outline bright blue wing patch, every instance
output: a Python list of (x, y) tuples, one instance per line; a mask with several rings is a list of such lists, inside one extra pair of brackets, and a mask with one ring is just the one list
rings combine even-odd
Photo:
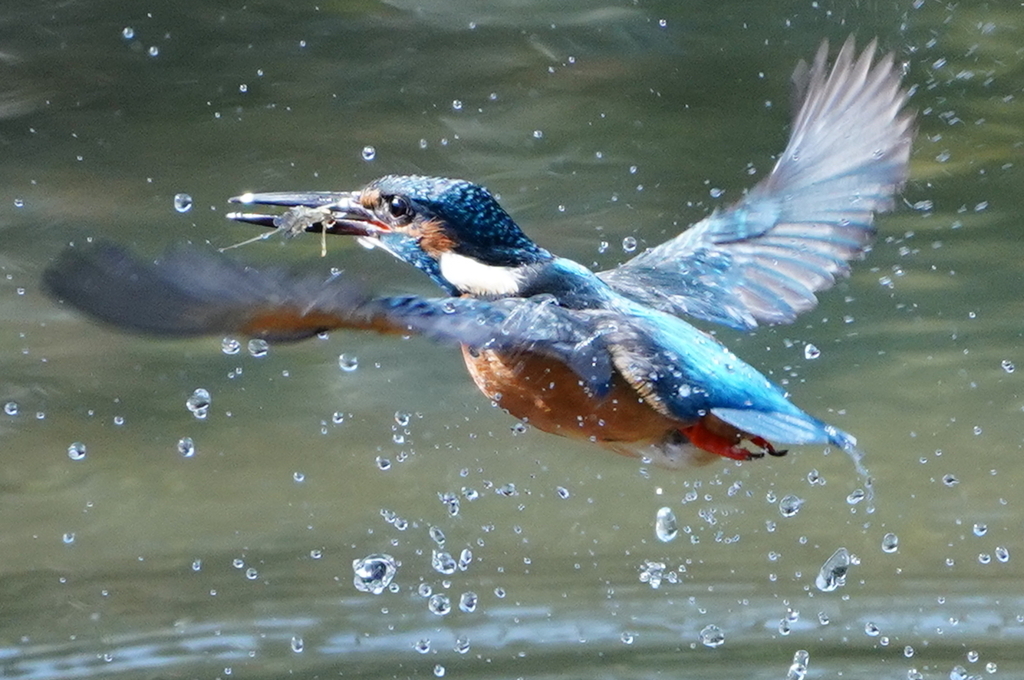
[(909, 94), (900, 88), (900, 74), (890, 53), (871, 66), (876, 50), (873, 42), (856, 58), (852, 38), (842, 48), (830, 73), (826, 70), (827, 44), (823, 44), (806, 76), (804, 92), (787, 147), (769, 175), (736, 204), (701, 221), (673, 239), (644, 252), (615, 269), (597, 274), (618, 292), (634, 300), (676, 315), (687, 315), (745, 330), (763, 323), (787, 323), (818, 303), (814, 293), (828, 288), (849, 272), (849, 260), (861, 256), (874, 238), (873, 214), (892, 207), (894, 193), (906, 179), (913, 131), (913, 114), (901, 112)]

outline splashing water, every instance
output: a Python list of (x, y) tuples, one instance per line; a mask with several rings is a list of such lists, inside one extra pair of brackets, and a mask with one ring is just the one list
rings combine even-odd
[(841, 547), (823, 564), (815, 580), (816, 587), (823, 592), (831, 592), (844, 585), (847, 572), (851, 563), (850, 553), (845, 547)]

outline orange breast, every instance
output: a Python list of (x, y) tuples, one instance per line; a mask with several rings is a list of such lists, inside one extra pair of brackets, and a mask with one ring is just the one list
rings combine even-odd
[(480, 390), (512, 415), (545, 432), (603, 443), (653, 441), (662, 439), (668, 433), (690, 424), (667, 418), (653, 409), (617, 374), (613, 377), (610, 392), (601, 398), (592, 397), (580, 383), (580, 378), (562, 362), (527, 352), (503, 353), (488, 350), (473, 354), (463, 346), (463, 354), (469, 371)]

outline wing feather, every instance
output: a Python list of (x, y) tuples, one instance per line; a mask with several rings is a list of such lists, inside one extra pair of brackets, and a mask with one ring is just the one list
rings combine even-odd
[(65, 249), (44, 273), (43, 283), (50, 294), (94, 318), (122, 329), (150, 335), (180, 337), (235, 333), (277, 340), (297, 340), (331, 329), (343, 328), (369, 330), (383, 333), (418, 334), (440, 342), (463, 344), (481, 349), (521, 349), (558, 359), (568, 365), (596, 395), (604, 392), (611, 377), (611, 362), (603, 336), (609, 326), (612, 313), (602, 310), (571, 310), (558, 306), (550, 295), (489, 301), (469, 298), (372, 297), (354, 282), (342, 276), (322, 277), (291, 273), (279, 268), (257, 269), (243, 265), (223, 255), (193, 247), (178, 247), (155, 261), (143, 261), (118, 245), (98, 242)]
[(732, 207), (712, 214), (669, 241), (644, 252), (617, 268), (598, 275), (622, 295), (677, 315), (688, 315), (744, 330), (762, 323), (787, 323), (817, 304), (816, 293), (831, 287), (838, 278), (849, 274), (849, 261), (862, 256), (874, 238), (873, 214), (893, 207), (893, 196), (906, 179), (913, 132), (913, 114), (903, 110), (908, 97), (891, 53), (875, 61), (877, 49), (873, 40), (858, 56), (851, 36), (842, 47), (830, 71), (827, 67), (828, 44), (822, 43), (810, 68), (801, 63), (794, 76), (800, 101), (788, 144), (770, 174)]

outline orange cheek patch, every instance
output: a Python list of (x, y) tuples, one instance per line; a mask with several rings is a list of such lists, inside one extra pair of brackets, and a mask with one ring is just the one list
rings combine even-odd
[(454, 251), (456, 244), (442, 224), (434, 220), (428, 220), (419, 226), (420, 247), (430, 255), (436, 257), (443, 253)]
[(380, 202), (380, 191), (376, 189), (367, 189), (361, 193), (359, 201), (364, 208), (368, 210), (373, 210)]

